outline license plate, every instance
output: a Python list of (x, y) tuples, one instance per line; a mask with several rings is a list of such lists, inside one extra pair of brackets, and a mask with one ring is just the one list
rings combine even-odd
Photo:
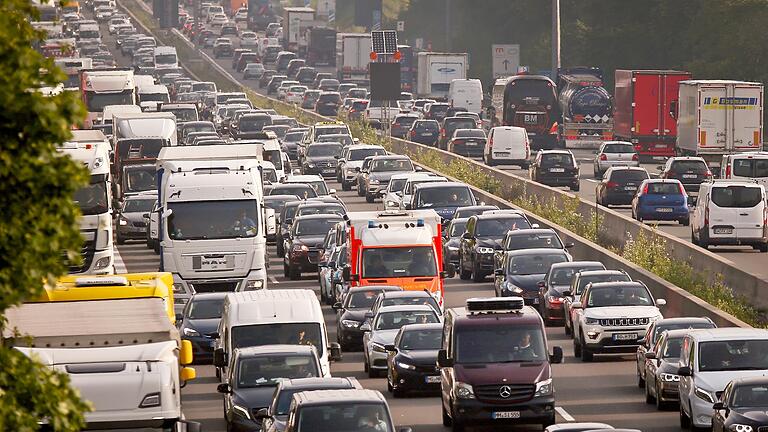
[(516, 419), (520, 418), (520, 411), (504, 411), (500, 412), (494, 412), (493, 414), (493, 418), (496, 419)]
[(558, 173), (562, 173), (566, 170), (563, 168), (550, 168), (550, 172)]
[(322, 172), (325, 173), (333, 173), (336, 171), (333, 169), (323, 169)]
[(478, 143), (476, 142), (466, 142), (466, 145), (469, 146), (477, 146)]
[(540, 298), (536, 297), (532, 299), (533, 304), (539, 304), (539, 299)]
[(509, 156), (511, 154), (508, 152), (494, 152), (494, 156), (498, 156), (501, 157), (505, 156)]
[(657, 144), (653, 147), (658, 148), (667, 148), (667, 145), (665, 144)]
[(637, 338), (637, 334), (635, 333), (619, 333), (613, 335), (613, 340), (619, 341), (636, 340)]
[(733, 232), (733, 228), (714, 228), (713, 230), (715, 234), (732, 234)]
[(690, 179), (693, 178), (697, 178), (697, 175), (693, 174), (684, 174), (683, 173), (682, 178)]
[(624, 188), (624, 190), (629, 191), (635, 191), (637, 188), (638, 187), (628, 186)]
[(441, 377), (439, 376), (426, 376), (425, 379), (425, 383), (429, 384), (440, 383), (441, 379)]
[(426, 132), (428, 133), (421, 133), (420, 136), (425, 137), (430, 136), (428, 137), (434, 136), (432, 135), (434, 134)]

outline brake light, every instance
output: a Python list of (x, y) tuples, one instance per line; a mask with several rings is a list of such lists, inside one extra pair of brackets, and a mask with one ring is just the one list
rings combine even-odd
[(648, 184), (646, 184), (643, 189), (641, 194), (644, 195), (648, 194)]
[(726, 179), (730, 179), (731, 177), (731, 166), (729, 163), (726, 167), (725, 177)]
[(635, 161), (639, 161), (639, 156), (636, 152), (634, 155), (633, 153), (632, 160)]
[(605, 185), (609, 188), (615, 188), (619, 186), (617, 182), (610, 181)]
[(708, 169), (705, 175), (708, 178), (712, 178), (713, 175), (711, 171), (709, 170)]
[(599, 159), (602, 161), (606, 161), (607, 159), (607, 155), (605, 154), (601, 154)]
[(685, 196), (686, 194), (684, 187), (681, 182), (680, 184), (679, 182), (679, 185), (680, 193)]
[(637, 143), (634, 147), (637, 152), (640, 152), (642, 150), (642, 146), (638, 144)]

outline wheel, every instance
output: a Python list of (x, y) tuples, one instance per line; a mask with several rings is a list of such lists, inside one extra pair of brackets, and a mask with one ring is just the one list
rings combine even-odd
[(690, 222), (690, 218), (689, 217), (685, 217), (687, 218), (682, 219), (679, 221), (682, 226), (689, 226)]
[(471, 275), (472, 279), (472, 281), (476, 283), (480, 283), (484, 281), (485, 277), (485, 276), (481, 271), (477, 265), (475, 265), (474, 267), (473, 265), (473, 270)]
[(658, 385), (656, 385), (655, 388), (655, 393), (656, 397), (655, 398), (656, 406), (658, 411), (662, 411), (666, 409), (667, 405), (661, 398), (660, 395), (661, 395), (661, 391)]
[(495, 166), (496, 164), (496, 163), (493, 158), (492, 155), (489, 154), (487, 158), (486, 159), (486, 165), (491, 166)]
[(448, 427), (452, 426), (452, 419), (448, 414), (445, 408), (441, 402), (442, 414), (442, 420), (443, 426)]
[(406, 392), (404, 390), (397, 387), (393, 387), (393, 389), (392, 393), (395, 398), (401, 398), (405, 396), (406, 396)]
[(691, 418), (686, 414), (682, 405), (682, 403), (679, 408), (679, 415), (680, 425), (681, 429), (689, 429), (691, 426)]
[(764, 252), (768, 252), (768, 243), (765, 243), (757, 245), (757, 249), (761, 252), (766, 253)]
[(393, 393), (393, 389), (394, 389), (391, 383), (391, 381), (388, 373), (387, 380), (387, 390), (389, 393)]
[(521, 164), (520, 167), (523, 170), (528, 170), (530, 167), (530, 162), (525, 162)]
[(693, 231), (692, 229), (691, 232), (691, 242), (692, 244), (697, 246), (699, 245), (698, 240), (697, 240)]
[(574, 192), (578, 192), (580, 189), (580, 185), (578, 182), (570, 187), (570, 190)]
[(705, 249), (708, 249), (709, 244), (708, 237), (707, 239), (708, 232), (707, 234), (708, 228), (703, 226), (702, 231), (706, 231), (703, 233), (700, 232), (699, 237), (699, 246)]
[(465, 425), (462, 423), (458, 421), (454, 420), (452, 426), (452, 428), (453, 432), (464, 432), (465, 430)]
[(638, 388), (645, 388), (646, 385), (645, 380), (640, 373), (638, 369), (637, 371), (637, 382)]
[(297, 268), (293, 267), (289, 267), (288, 271), (289, 271), (288, 277), (292, 280), (299, 280), (301, 277), (301, 271)]
[(276, 242), (277, 255), (278, 257), (282, 257), (285, 253), (285, 252), (281, 239), (277, 239)]
[(290, 271), (289, 273), (289, 268), (284, 262), (283, 267), (283, 276), (285, 277), (289, 277)]
[(363, 186), (361, 186), (358, 182), (357, 189), (357, 195), (361, 197), (365, 196), (365, 190)]
[(374, 197), (373, 195), (366, 193), (365, 196), (366, 202), (369, 203), (373, 203), (375, 198)]
[(550, 426), (555, 425), (556, 423), (555, 415), (554, 414), (549, 418), (543, 423), (542, 422), (542, 427), (545, 429)]
[(370, 378), (377, 378), (378, 376), (378, 372), (374, 369), (367, 365), (367, 361), (366, 363), (368, 376)]
[(646, 380), (645, 383), (644, 388), (645, 396), (645, 400), (646, 404), (651, 404), (655, 403), (655, 398), (651, 395), (650, 390), (648, 386), (648, 382)]
[(461, 280), (470, 280), (472, 276), (472, 272), (464, 269), (463, 260), (460, 259), (459, 266), (459, 275)]
[(234, 428), (231, 422), (227, 421), (226, 422), (226, 431), (229, 432), (234, 432), (235, 429)]
[(573, 342), (573, 346), (574, 356), (577, 357), (581, 357), (582, 348), (576, 337), (574, 337)]
[(151, 238), (147, 237), (146, 240), (146, 245), (147, 249), (153, 249), (153, 246)]
[(345, 191), (350, 191), (351, 189), (351, 185), (344, 181), (341, 181), (342, 190)]
[(594, 354), (586, 348), (584, 341), (583, 335), (582, 334), (580, 346), (581, 344), (581, 358), (582, 362), (591, 362), (593, 359)]
[(321, 303), (328, 305), (328, 297), (326, 296), (324, 287), (321, 284), (320, 289), (320, 291)]
[(161, 254), (160, 243), (158, 240), (153, 240), (153, 249), (156, 254)]

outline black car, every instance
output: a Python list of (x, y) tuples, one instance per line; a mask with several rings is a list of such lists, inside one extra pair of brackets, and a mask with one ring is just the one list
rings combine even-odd
[(341, 106), (342, 102), (339, 92), (321, 92), (319, 96), (315, 105), (315, 111), (319, 114), (325, 116), (330, 116), (332, 117), (337, 115), (339, 107)]
[(471, 279), (475, 282), (482, 282), (487, 275), (493, 274), (495, 266), (494, 259), (496, 252), (502, 250), (502, 241), (507, 231), (531, 228), (530, 224), (524, 215), (516, 214), (496, 214), (492, 212), (470, 217), (461, 238), (459, 248), (459, 265), (457, 270), (462, 280)]
[(283, 81), (287, 79), (287, 75), (273, 75), (269, 81), (267, 85), (267, 94), (270, 95), (275, 94)]
[(448, 150), (448, 143), (457, 129), (475, 129), (477, 125), (474, 119), (467, 117), (445, 117), (442, 121), (438, 144), (441, 149)]
[(556, 263), (551, 266), (543, 281), (539, 282), (539, 299), (538, 303), (540, 313), (546, 324), (557, 323), (563, 323), (564, 319), (564, 310), (563, 306), (564, 296), (564, 292), (569, 291), (573, 276), (577, 273), (583, 271), (594, 271), (605, 270), (605, 266), (601, 262), (595, 261), (572, 261), (574, 262)]
[(429, 104), (429, 106), (427, 110), (424, 115), (424, 118), (428, 120), (435, 120), (441, 122), (446, 116), (447, 112), (451, 105), (447, 103), (436, 103)]
[(272, 124), (272, 118), (270, 115), (261, 113), (247, 113), (242, 115), (234, 122), (230, 126), (230, 134), (234, 140), (251, 139), (262, 137), (262, 131), (264, 127)]
[(387, 375), (388, 390), (396, 397), (404, 396), (409, 392), (439, 392), (441, 384), (440, 370), (437, 366), (437, 356), (441, 345), (443, 326), (441, 322), (431, 324), (412, 324), (401, 327), (392, 345), (384, 346), (388, 352), (387, 363), (388, 368)]
[(347, 377), (328, 377), (326, 378), (309, 378), (289, 379), (283, 380), (278, 384), (273, 397), (271, 405), (267, 408), (263, 408), (256, 412), (254, 416), (257, 420), (262, 420), (262, 431), (269, 432), (284, 432), (293, 395), (300, 392), (322, 390), (363, 389), (361, 385), (355, 378)]
[(691, 194), (691, 193), (698, 194), (700, 184), (713, 178), (712, 173), (704, 160), (699, 157), (673, 157), (668, 159), (660, 174), (660, 178), (667, 179), (678, 179), (683, 185), (686, 193)]
[(530, 168), (530, 179), (539, 183), (550, 186), (567, 186), (573, 191), (579, 191), (579, 168), (573, 155), (569, 150), (541, 150), (537, 154)]
[(402, 287), (383, 285), (370, 285), (366, 286), (351, 287), (342, 302), (338, 302), (333, 305), (337, 318), (337, 341), (341, 346), (343, 351), (350, 351), (354, 349), (362, 349), (362, 345), (363, 331), (359, 330), (360, 326), (366, 321), (366, 313), (369, 312), (377, 298), (382, 292), (393, 291), (402, 291)]
[(247, 432), (261, 430), (261, 420), (255, 419), (255, 413), (261, 409), (269, 406), (272, 401), (276, 386), (285, 379), (321, 377), (322, 373), (315, 348), (308, 345), (265, 345), (261, 346), (234, 349), (232, 363), (233, 367), (227, 368), (226, 382), (218, 385), (217, 390), (224, 395), (224, 417), (227, 424), (226, 431), (240, 431)]
[(273, 70), (265, 70), (261, 76), (258, 83), (259, 87), (259, 88), (263, 88), (267, 86), (271, 80), (273, 76), (277, 74), (277, 71)]
[(444, 270), (448, 271), (448, 266), (452, 265), (454, 269), (458, 269), (459, 265), (459, 249), (462, 235), (464, 234), (468, 218), (456, 218), (454, 217), (443, 232), (443, 252)]
[(335, 176), (336, 170), (337, 160), (341, 153), (343, 147), (341, 143), (335, 142), (318, 143), (316, 142), (307, 147), (301, 166), (302, 174), (317, 174), (326, 177)]
[(481, 157), (483, 156), (487, 140), (487, 137), (483, 129), (456, 129), (447, 146), (447, 150), (456, 154), (471, 157)]
[(536, 305), (538, 301), (538, 282), (542, 280), (550, 268), (552, 264), (571, 261), (571, 257), (565, 250), (551, 249), (526, 249), (521, 250), (505, 252), (500, 268), (495, 269), (495, 291), (497, 297), (517, 296), (522, 297), (526, 305)]
[(282, 148), (284, 152), (288, 155), (291, 160), (296, 160), (298, 156), (298, 149), (299, 143), (303, 140), (304, 136), (309, 129), (307, 128), (293, 128), (288, 130), (281, 140)]
[(604, 206), (619, 205), (630, 205), (641, 183), (645, 180), (650, 178), (648, 173), (644, 168), (636, 167), (614, 167), (608, 169), (600, 183), (598, 183), (596, 190), (596, 203)]
[[(768, 377), (762, 376), (737, 379), (732, 381), (726, 386), (720, 402), (715, 403), (713, 407), (715, 412), (712, 418), (712, 432), (745, 431), (762, 432), (768, 423)], [(737, 428), (737, 424), (743, 425), (741, 429)]]
[(182, 339), (189, 340), (193, 348), (193, 357), (196, 363), (212, 363), (215, 337), (222, 313), (223, 302), (227, 294), (226, 292), (212, 292), (210, 293), (195, 293), (188, 301), (181, 316), (177, 316), (177, 322)]
[(439, 123), (435, 120), (417, 120), (412, 125), (406, 134), (406, 138), (411, 141), (431, 146), (435, 146), (439, 137), (440, 129)]
[(294, 280), (300, 279), (302, 272), (316, 272), (320, 248), (327, 232), (337, 223), (343, 221), (340, 216), (321, 214), (295, 217), (287, 238), (284, 239), (284, 276)]
[(296, 80), (302, 85), (310, 86), (313, 84), (315, 77), (317, 73), (316, 69), (313, 67), (304, 66), (304, 67), (299, 68), (296, 74)]

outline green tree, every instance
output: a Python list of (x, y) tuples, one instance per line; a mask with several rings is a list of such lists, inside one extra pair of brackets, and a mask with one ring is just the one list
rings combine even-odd
[[(33, 89), (44, 87), (54, 87), (63, 81), (64, 75), (54, 67), (52, 60), (46, 59), (32, 48), (44, 37), (29, 24), (37, 17), (37, 12), (29, 0), (2, 0), (0, 4), (0, 104), (3, 108), (0, 112), (0, 333), (10, 332), (3, 314), (10, 307), (40, 296), (46, 283), (65, 273), (62, 251), (76, 261), (82, 242), (77, 224), (78, 212), (72, 201), (74, 191), (87, 180), (87, 173), (69, 158), (59, 156), (55, 147), (71, 136), (69, 128), (83, 119), (84, 110), (76, 96), (69, 92), (48, 97)], [(22, 354), (3, 341), (0, 348), (0, 431), (29, 431), (39, 429), (38, 421), (45, 418), (55, 431), (78, 431), (84, 424), (83, 412), (89, 407), (70, 386), (68, 377)]]

